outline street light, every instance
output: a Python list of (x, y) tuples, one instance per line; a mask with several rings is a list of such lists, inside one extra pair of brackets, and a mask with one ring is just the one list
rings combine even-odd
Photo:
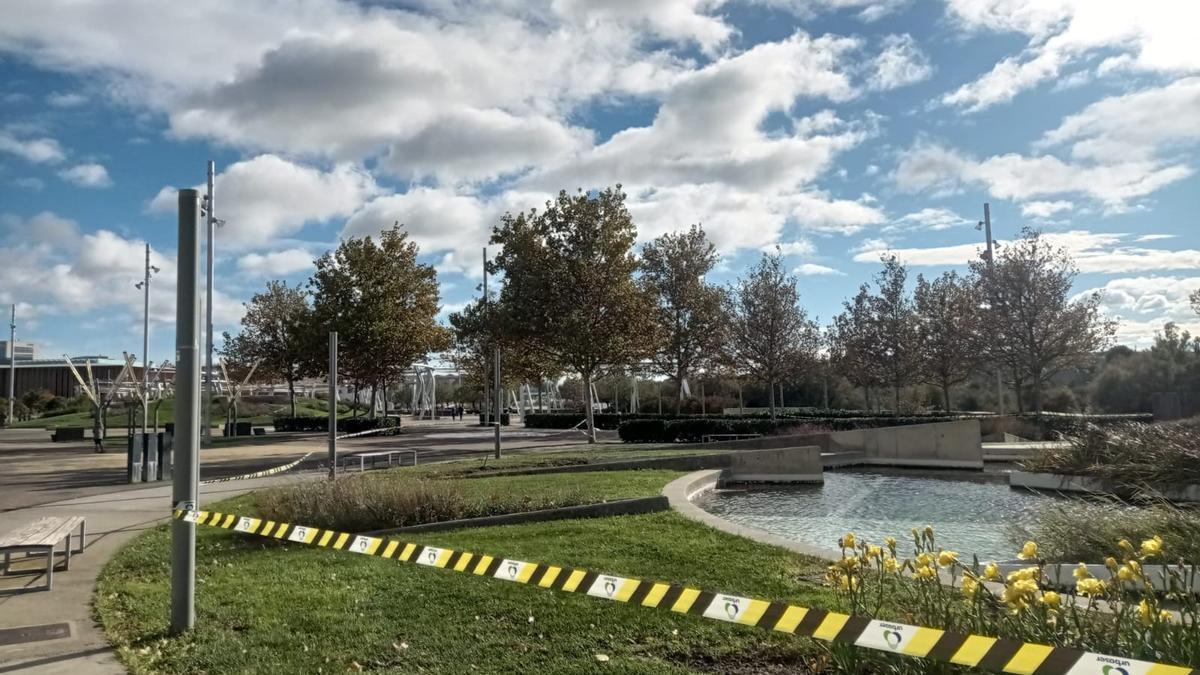
[(135, 284), (136, 288), (143, 290), (144, 296), (143, 352), (142, 394), (143, 414), (142, 434), (146, 435), (148, 427), (149, 364), (148, 351), (148, 312), (151, 275), (160, 272), (159, 268), (150, 264), (150, 245), (146, 242), (145, 249), (145, 265), (144, 280)]

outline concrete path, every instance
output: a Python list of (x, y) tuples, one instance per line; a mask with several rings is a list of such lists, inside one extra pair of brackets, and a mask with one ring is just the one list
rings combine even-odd
[[(84, 515), (87, 519), (87, 533), (84, 554), (72, 556), (70, 571), (56, 572), (53, 591), (18, 591), (25, 586), (35, 586), (43, 583), (41, 575), (0, 577), (0, 630), (17, 627), (65, 623), (70, 627), (70, 637), (12, 645), (0, 645), (0, 674), (19, 672), (76, 675), (126, 672), (108, 645), (106, 638), (91, 618), (91, 599), (99, 571), (123, 544), (169, 516), (171, 487), (167, 484), (100, 495), (79, 497), (39, 506), (0, 513), (0, 531), (6, 531), (45, 516)], [(282, 484), (307, 477), (316, 479), (320, 474), (310, 473), (236, 482), (202, 487), (202, 502), (213, 501), (265, 486)]]

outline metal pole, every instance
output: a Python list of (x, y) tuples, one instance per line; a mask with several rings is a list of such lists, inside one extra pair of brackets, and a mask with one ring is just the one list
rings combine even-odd
[(15, 387), (15, 330), (16, 326), (15, 319), (15, 304), (12, 304), (11, 310), (9, 352), (9, 362), (8, 397), (6, 423), (9, 427), (13, 424)]
[[(990, 203), (984, 203), (984, 218), (987, 256), (987, 264), (989, 272), (994, 269), (994, 254), (993, 243), (990, 219)], [(998, 415), (1004, 415), (1004, 400), (1002, 376), (1002, 370), (998, 367), (996, 373)]]
[[(486, 265), (487, 263), (487, 247), (483, 247), (482, 252), (483, 268), (483, 281), (482, 285), (485, 322), (487, 319), (487, 313), (490, 308), (488, 294), (488, 277)], [(490, 408), (490, 391), (488, 385), (487, 370), (485, 366), (482, 370), (482, 386), (483, 394), (482, 419), (486, 420), (491, 413)]]
[(215, 162), (210, 160), (207, 165), (206, 220), (207, 237), (206, 254), (206, 319), (205, 323), (206, 343), (205, 374), (205, 392), (203, 412), (203, 440), (206, 447), (211, 445), (211, 409), (213, 401), (213, 364), (212, 360), (213, 350), (212, 322), (214, 254), (213, 250), (215, 218), (214, 213), (214, 194)]
[[(178, 193), (178, 236), (176, 351), (175, 464), (173, 478), (172, 500), (176, 508), (195, 511), (198, 507), (199, 441), (198, 417), (199, 397), (199, 298), (196, 287), (198, 268), (199, 230), (198, 224), (199, 195), (195, 189), (183, 189)], [(176, 518), (172, 521), (171, 610), (171, 631), (177, 634), (190, 629), (194, 623), (195, 561), (195, 523)]]
[(501, 387), (501, 354), (499, 346), (495, 347), (495, 370), (494, 374), (495, 388), (494, 451), (494, 455), (496, 459), (500, 459), (502, 455), (501, 444), (501, 426), (503, 401)]
[(329, 379), (328, 400), (329, 408), (328, 423), (329, 429), (328, 452), (330, 466), (329, 471), (330, 480), (335, 479), (337, 455), (337, 372), (338, 340), (337, 331), (330, 331), (329, 336)]
[(144, 294), (143, 348), (142, 356), (143, 366), (142, 389), (142, 404), (143, 409), (142, 422), (142, 431), (143, 437), (148, 432), (149, 403), (148, 399), (149, 387), (148, 331), (148, 315), (150, 280), (150, 245), (146, 242), (145, 270), (143, 286)]

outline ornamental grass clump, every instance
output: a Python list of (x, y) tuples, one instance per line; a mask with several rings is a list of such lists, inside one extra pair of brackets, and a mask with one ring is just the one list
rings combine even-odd
[(1180, 423), (1152, 424), (1125, 422), (1102, 427), (1091, 423), (1081, 425), (1063, 439), (1069, 443), (1066, 447), (1048, 449), (1022, 463), (1027, 471), (1089, 476), (1115, 481), (1120, 487), (1135, 491), (1152, 491), (1161, 486), (1200, 484), (1200, 426)]
[[(1004, 573), (998, 563), (963, 562), (957, 552), (941, 548), (931, 527), (912, 531), (912, 556), (901, 555), (896, 539), (888, 538), (881, 544), (863, 541), (848, 533), (839, 542), (843, 557), (828, 568), (826, 582), (845, 597), (850, 613), (953, 631), (1072, 648), (1135, 659), (1200, 666), (1200, 604), (1191, 592), (1200, 577), (1198, 565), (1181, 565), (1162, 537), (1153, 536), (1136, 545), (1124, 539), (1116, 544), (1120, 555), (1105, 559), (1105, 574), (1096, 577), (1083, 562), (1073, 570), (1074, 584), (1072, 588), (1053, 588), (1046, 574), (1046, 562), (1037, 543), (1028, 540), (1016, 555), (1025, 565)], [(879, 668), (903, 672), (927, 672), (928, 663), (900, 660), (883, 654), (847, 651), (831, 647), (835, 660), (841, 655), (862, 667), (863, 659), (880, 661)]]

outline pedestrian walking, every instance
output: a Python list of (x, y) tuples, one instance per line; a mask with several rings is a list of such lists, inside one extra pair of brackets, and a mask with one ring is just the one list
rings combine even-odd
[(101, 413), (98, 409), (93, 416), (93, 431), (94, 453), (104, 453), (103, 440), (104, 433)]

